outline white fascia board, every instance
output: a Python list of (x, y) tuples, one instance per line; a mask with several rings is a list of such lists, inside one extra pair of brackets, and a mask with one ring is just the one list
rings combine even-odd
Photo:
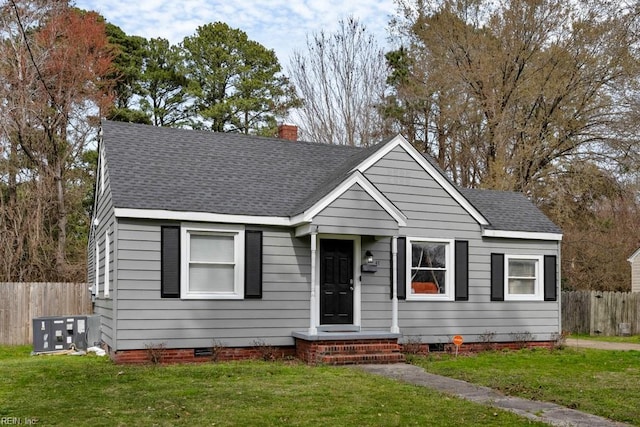
[(397, 135), (396, 137), (389, 141), (386, 145), (364, 161), (354, 169), (363, 173), (391, 151), (395, 148), (399, 146), (419, 164), (447, 193), (458, 203), (481, 225), (489, 225), (489, 223), (479, 211), (436, 169), (401, 135)]
[(291, 219), (287, 217), (257, 216), (243, 215), (236, 215), (198, 212), (188, 212), (164, 210), (141, 209), (119, 208), (114, 208), (115, 216), (119, 218), (153, 219), (162, 220), (190, 221), (203, 222), (214, 222), (240, 224), (287, 226), (291, 226)]
[(640, 248), (639, 248), (626, 260), (631, 263), (632, 262), (634, 261), (636, 257), (640, 254)]
[(359, 184), (362, 189), (370, 196), (391, 216), (395, 219), (399, 226), (406, 226), (407, 217), (368, 180), (363, 176), (361, 172), (356, 171), (339, 185), (303, 213), (293, 217), (291, 222), (295, 225), (312, 222), (313, 218), (337, 199), (354, 185)]
[(554, 233), (532, 232), (514, 231), (498, 230), (484, 229), (481, 236), (486, 237), (506, 238), (517, 239), (540, 240), (558, 241), (562, 241), (562, 234)]

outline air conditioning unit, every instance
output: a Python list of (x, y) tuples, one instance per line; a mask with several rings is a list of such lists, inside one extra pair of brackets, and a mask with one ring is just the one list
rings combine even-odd
[(34, 353), (66, 350), (72, 347), (72, 343), (78, 350), (85, 350), (89, 347), (99, 344), (101, 339), (100, 332), (100, 315), (73, 315), (71, 316), (51, 316), (35, 318), (32, 319), (33, 331), (33, 349)]

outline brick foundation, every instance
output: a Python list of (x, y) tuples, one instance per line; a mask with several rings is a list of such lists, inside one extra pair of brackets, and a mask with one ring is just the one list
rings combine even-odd
[[(434, 353), (439, 351), (429, 349), (429, 344), (423, 343), (416, 348), (416, 344), (406, 345), (398, 344), (396, 339), (331, 340), (311, 341), (295, 338), (296, 346), (287, 346), (272, 347), (276, 359), (291, 358), (295, 357), (306, 363), (314, 365), (319, 364), (342, 365), (350, 364), (385, 363), (401, 363), (405, 361), (404, 352), (423, 354)], [(460, 346), (459, 353), (472, 353), (490, 350), (518, 350), (524, 348), (552, 348), (557, 344), (553, 341), (534, 341), (529, 343), (511, 342), (481, 343), (467, 343)], [(210, 362), (214, 359), (212, 355), (195, 356), (195, 348), (179, 349), (164, 348), (155, 350), (161, 364)], [(110, 347), (102, 345), (115, 363), (122, 364), (151, 364), (151, 350), (145, 349), (113, 351)], [(264, 359), (265, 349), (254, 347), (226, 347), (221, 349), (216, 361), (228, 361), (254, 359)], [(443, 345), (440, 351), (448, 353), (455, 353), (455, 345), (449, 343)]]
[[(475, 353), (484, 351), (517, 350), (525, 348), (531, 349), (534, 348), (544, 348), (551, 349), (555, 347), (556, 343), (555, 341), (533, 341), (525, 343), (517, 342), (506, 342), (484, 343), (463, 343), (458, 350), (459, 353)], [(442, 352), (451, 353), (455, 353), (455, 345), (451, 343), (443, 344), (442, 346), (442, 350), (430, 350), (430, 344), (426, 343), (419, 344), (419, 350), (417, 349), (415, 344), (401, 345), (403, 352), (408, 352), (420, 354), (424, 354)]]
[[(159, 362), (163, 364), (184, 363), (193, 363), (210, 362), (214, 359), (212, 355), (195, 356), (195, 348), (179, 349), (164, 348), (154, 350), (158, 356)], [(127, 350), (113, 351), (109, 347), (107, 351), (113, 361), (119, 364), (145, 364), (152, 363), (152, 359), (151, 350), (147, 349)], [(256, 347), (226, 347), (221, 349), (216, 359), (218, 361), (226, 361), (256, 359), (263, 359), (264, 350)], [(282, 346), (280, 347), (271, 347), (275, 350), (273, 355), (275, 359), (291, 358), (295, 356), (295, 348), (290, 346)]]

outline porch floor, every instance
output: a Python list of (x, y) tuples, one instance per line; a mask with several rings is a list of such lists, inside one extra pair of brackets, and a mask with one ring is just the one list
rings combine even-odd
[(388, 339), (392, 340), (396, 340), (402, 336), (398, 333), (393, 333), (386, 331), (319, 331), (315, 334), (311, 334), (307, 331), (294, 331), (291, 335), (295, 338), (307, 341), (347, 341)]
[(386, 331), (362, 331), (356, 332), (334, 331), (329, 332), (321, 331), (311, 335), (307, 332), (292, 332), (295, 340), (296, 352), (297, 357), (310, 364), (328, 364), (333, 365), (360, 364), (403, 363), (405, 359), (398, 342), (399, 334)]

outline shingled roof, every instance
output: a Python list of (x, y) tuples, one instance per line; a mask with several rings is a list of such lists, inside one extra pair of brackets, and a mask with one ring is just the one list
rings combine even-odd
[[(102, 121), (102, 131), (114, 208), (145, 209), (258, 216), (290, 217), (306, 210), (345, 179), (354, 168), (386, 144), (382, 143), (368, 148), (360, 148), (233, 134), (177, 129), (108, 121)], [(521, 194), (496, 191), (459, 189), (462, 195), (491, 223), (487, 228), (498, 230), (554, 233), (562, 233), (549, 219)]]
[(472, 189), (459, 188), (464, 197), (481, 212), (490, 224), (485, 229), (562, 234), (561, 230), (521, 193), (504, 191)]
[(166, 128), (117, 122), (104, 121), (102, 127), (114, 207), (121, 208), (154, 209), (259, 216), (288, 216), (322, 185), (334, 177), (334, 172), (353, 157), (359, 155), (362, 150), (357, 148), (224, 133)]

